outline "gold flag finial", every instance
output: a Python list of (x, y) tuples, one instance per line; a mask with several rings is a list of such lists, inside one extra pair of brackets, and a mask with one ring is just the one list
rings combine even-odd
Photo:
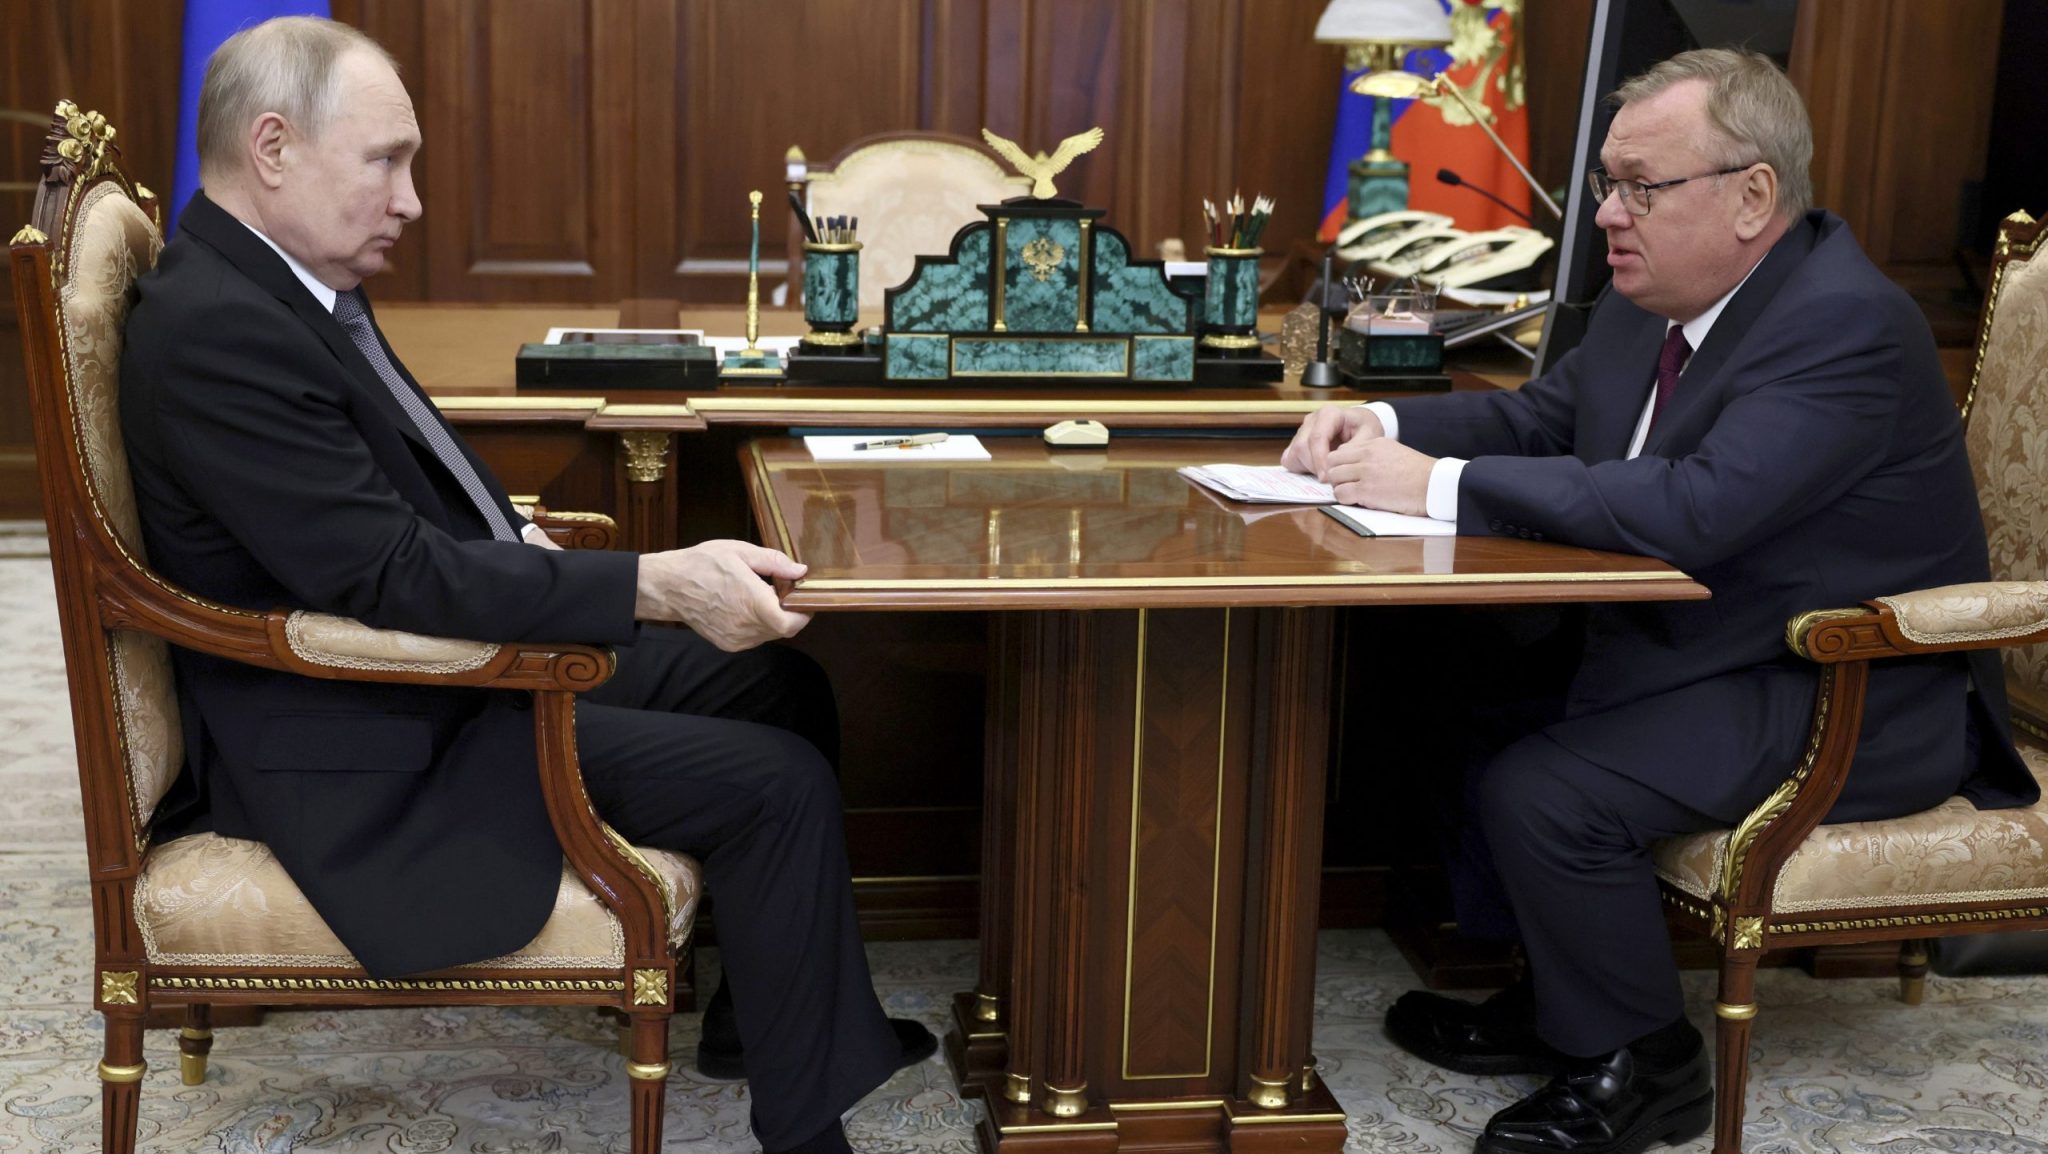
[(1033, 180), (1032, 197), (1046, 200), (1058, 195), (1050, 177), (1062, 172), (1074, 159), (1093, 150), (1101, 143), (1104, 133), (1099, 126), (1064, 139), (1050, 157), (1041, 152), (1034, 156), (1026, 154), (1022, 148), (984, 128), (981, 133), (989, 145), (1007, 160), (1022, 174)]

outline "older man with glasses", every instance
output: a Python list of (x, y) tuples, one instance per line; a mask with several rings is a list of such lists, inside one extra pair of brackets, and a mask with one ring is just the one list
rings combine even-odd
[[(1593, 606), (1547, 640), (1548, 665), (1512, 666), (1498, 676), (1519, 695), (1520, 713), (1483, 718), (1498, 738), (1473, 755), (1465, 786), (1467, 820), (1450, 864), (1461, 927), (1514, 934), (1527, 952), (1526, 978), (1482, 1004), (1411, 992), (1389, 1010), (1388, 1031), (1398, 1045), (1439, 1066), (1471, 1074), (1552, 1073), (1546, 1087), (1495, 1115), (1476, 1143), (1482, 1154), (1621, 1154), (1693, 1138), (1711, 1123), (1711, 1080), (1700, 1034), (1686, 1018), (1648, 850), (1656, 839), (1735, 824), (1795, 766), (1807, 734), (1818, 676), (1783, 650), (1783, 624), (1795, 614), (1904, 590), (1988, 579), (1986, 548), (1960, 425), (1926, 322), (1912, 301), (1869, 262), (1840, 218), (1809, 207), (1810, 123), (1796, 90), (1765, 57), (1730, 49), (1683, 53), (1623, 85), (1592, 185), (1614, 277), (1577, 349), (1524, 388), (1321, 409), (1306, 420), (1283, 460), (1330, 483), (1345, 502), (1456, 521), (1460, 534), (1515, 536), (1655, 556), (1688, 571), (1714, 592), (1707, 602)], [(1829, 820), (1881, 819), (1926, 809), (1960, 792), (1984, 807), (2030, 804), (2039, 792), (2011, 746), (2002, 677), (1995, 662), (1944, 656), (1890, 663), (1872, 675), (1854, 771)]]

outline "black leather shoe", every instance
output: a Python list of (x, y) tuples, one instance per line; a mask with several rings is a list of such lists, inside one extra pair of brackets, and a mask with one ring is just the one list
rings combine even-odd
[(1482, 1003), (1475, 1004), (1424, 991), (1412, 991), (1401, 996), (1388, 1011), (1385, 1027), (1389, 1036), (1400, 1048), (1441, 1068), (1474, 1075), (1497, 1075), (1557, 1072), (1564, 1059), (1542, 1043), (1535, 1034), (1533, 997), (1526, 985), (1509, 986)]
[(1640, 1068), (1634, 1051), (1625, 1048), (1600, 1059), (1587, 1060), (1553, 1079), (1544, 1089), (1493, 1116), (1475, 1146), (1475, 1154), (1635, 1154), (1656, 1143), (1683, 1144), (1705, 1132), (1713, 1122), (1713, 1099), (1710, 1073), (1704, 1045), (1676, 1068), (1653, 1072)]
[[(701, 1078), (716, 1081), (742, 1081), (746, 1078), (742, 1045), (738, 1034), (728, 987), (722, 983), (705, 1008), (695, 1066)], [(897, 1070), (925, 1061), (937, 1051), (937, 1038), (919, 1022), (908, 1019), (888, 1019), (902, 1049)]]

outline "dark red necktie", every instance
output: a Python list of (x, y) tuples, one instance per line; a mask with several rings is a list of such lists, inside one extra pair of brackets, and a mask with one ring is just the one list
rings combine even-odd
[(1684, 335), (1682, 326), (1673, 325), (1668, 331), (1660, 353), (1656, 377), (1656, 390), (1649, 427), (1653, 428), (1657, 417), (1673, 392), (1692, 350)]

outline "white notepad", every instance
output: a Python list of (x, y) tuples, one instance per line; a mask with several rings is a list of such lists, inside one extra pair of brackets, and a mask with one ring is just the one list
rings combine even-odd
[(861, 450), (855, 445), (888, 439), (902, 434), (875, 433), (854, 435), (813, 435), (802, 438), (814, 461), (881, 463), (904, 463), (928, 461), (986, 461), (992, 458), (975, 434), (955, 434), (938, 443)]
[(1337, 504), (1331, 487), (1310, 477), (1278, 466), (1250, 466), (1231, 464), (1183, 467), (1178, 472), (1198, 484), (1237, 501), (1267, 504), (1306, 504), (1319, 505), (1361, 534), (1371, 536), (1396, 536), (1447, 537), (1456, 535), (1456, 523), (1352, 506)]
[(1325, 511), (1363, 534), (1378, 537), (1412, 536), (1417, 537), (1455, 537), (1457, 532), (1455, 522), (1434, 519), (1424, 516), (1406, 515), (1355, 506), (1333, 504), (1325, 507)]

